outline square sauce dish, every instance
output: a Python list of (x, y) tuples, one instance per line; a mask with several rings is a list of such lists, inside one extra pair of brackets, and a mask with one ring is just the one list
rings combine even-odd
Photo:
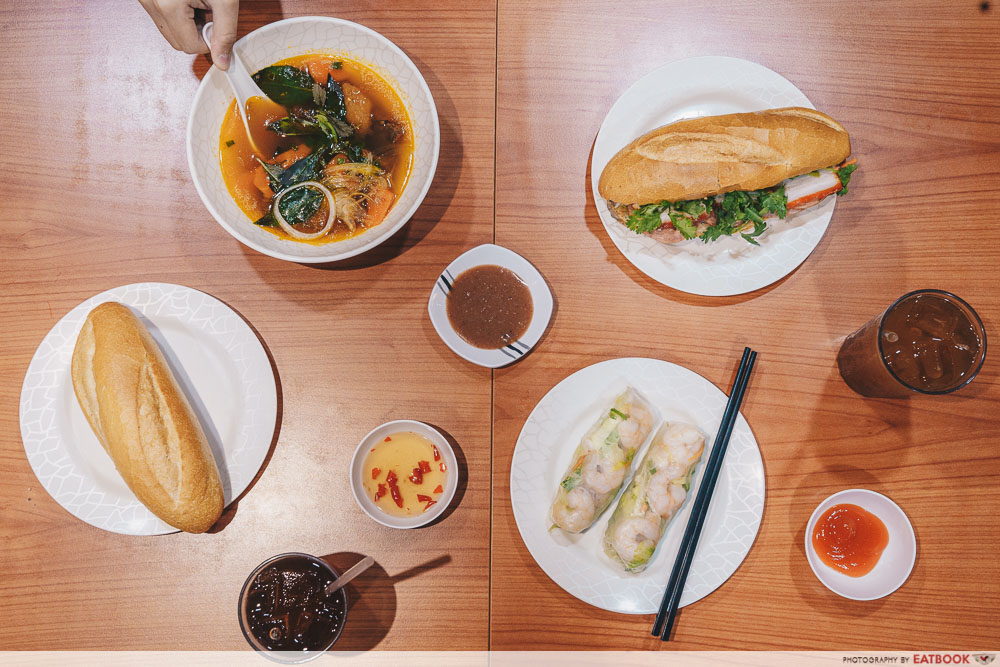
[(553, 296), (543, 277), (531, 263), (513, 251), (494, 244), (484, 244), (467, 251), (451, 262), (438, 277), (431, 292), (428, 304), (429, 315), (436, 332), (451, 350), (471, 363), (490, 368), (498, 368), (513, 363), (524, 356), (539, 342), (551, 319), (553, 308)]

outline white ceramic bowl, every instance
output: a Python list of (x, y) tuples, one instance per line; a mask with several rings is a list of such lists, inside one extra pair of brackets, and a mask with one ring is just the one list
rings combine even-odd
[(327, 17), (300, 17), (282, 20), (261, 27), (238, 40), (234, 46), (251, 73), (285, 58), (312, 52), (339, 54), (364, 63), (392, 84), (408, 109), (414, 134), (414, 152), (412, 172), (404, 191), (381, 224), (351, 239), (327, 244), (316, 245), (284, 239), (256, 226), (238, 207), (229, 193), (221, 173), (218, 154), (222, 120), (234, 96), (224, 74), (213, 66), (198, 87), (189, 118), (187, 133), (187, 155), (192, 178), (202, 201), (221, 226), (243, 244), (265, 254), (284, 260), (307, 263), (329, 262), (344, 259), (366, 251), (386, 240), (410, 219), (427, 193), (437, 166), (440, 138), (437, 112), (430, 90), (417, 68), (401, 49), (384, 37), (368, 28), (346, 20)]
[[(484, 367), (497, 368), (513, 363), (529, 352), (539, 341), (550, 321), (553, 308), (553, 297), (543, 277), (531, 263), (513, 251), (494, 244), (484, 244), (465, 252), (450, 263), (438, 278), (429, 297), (428, 310), (431, 321), (437, 333), (451, 350), (468, 361)], [(499, 265), (512, 271), (520, 277), (529, 288), (533, 303), (532, 318), (524, 335), (517, 341), (501, 349), (484, 349), (473, 346), (460, 337), (450, 323), (447, 313), (447, 298), (455, 278), (468, 269), (479, 265)]]
[[(459, 470), (455, 453), (446, 438), (436, 429), (422, 422), (411, 420), (395, 420), (380, 425), (366, 435), (356, 449), (351, 462), (350, 473), (351, 487), (356, 501), (363, 511), (378, 523), (393, 528), (407, 529), (420, 527), (433, 521), (444, 512), (454, 498), (459, 478)], [(368, 497), (363, 484), (364, 462), (367, 454), (375, 444), (383, 441), (385, 437), (403, 431), (410, 431), (425, 437), (436, 446), (448, 471), (442, 494), (435, 505), (420, 515), (409, 517), (397, 517), (389, 515), (377, 507), (372, 499)]]
[[(911, 523), (900, 507), (884, 495), (866, 489), (852, 489), (835, 493), (823, 501), (812, 514), (807, 525), (805, 547), (808, 561), (815, 575), (830, 590), (846, 598), (857, 600), (873, 600), (887, 596), (899, 588), (908, 578), (915, 562), (916, 550), (915, 536)], [(814, 550), (811, 539), (815, 525), (823, 513), (836, 504), (854, 504), (877, 516), (886, 526), (888, 533), (888, 543), (877, 564), (869, 573), (861, 577), (850, 577), (824, 564)]]

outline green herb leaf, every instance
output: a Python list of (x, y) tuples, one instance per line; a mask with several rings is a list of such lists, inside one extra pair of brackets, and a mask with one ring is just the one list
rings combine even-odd
[(254, 221), (254, 224), (264, 227), (278, 227), (279, 225), (276, 219), (273, 214), (273, 212), (270, 208), (267, 213), (259, 219)]
[[(738, 191), (725, 193), (717, 205), (717, 224), (708, 228), (702, 235), (702, 240), (707, 243), (718, 239), (725, 235), (731, 235), (739, 231), (742, 237), (748, 242), (758, 246), (756, 239), (766, 228), (765, 215), (775, 215), (783, 219), (787, 214), (787, 199), (783, 184), (771, 189), (751, 191)], [(753, 232), (747, 233), (740, 231), (751, 221), (754, 226)]]
[(578, 486), (581, 480), (581, 475), (579, 469), (574, 471), (561, 481), (561, 485), (567, 492)]
[(343, 63), (340, 61), (333, 61), (335, 62), (331, 63), (330, 68), (331, 69), (337, 70), (342, 69)]
[(842, 186), (840, 190), (837, 192), (838, 196), (842, 196), (848, 192), (848, 186), (852, 173), (857, 169), (858, 165), (856, 162), (852, 164), (849, 164), (836, 170), (836, 172)]
[(267, 128), (283, 136), (301, 136), (324, 135), (328, 142), (337, 143), (353, 135), (355, 129), (350, 124), (330, 116), (328, 112), (322, 109), (304, 109), (294, 112), (289, 116), (269, 123)]
[(325, 198), (322, 192), (310, 186), (304, 186), (287, 194), (281, 199), (280, 208), (282, 215), (289, 224), (294, 225), (308, 221), (319, 209), (322, 202)]
[(253, 75), (253, 79), (267, 96), (274, 101), (287, 107), (306, 104), (313, 100), (313, 79), (308, 73), (296, 67), (287, 65), (277, 65), (264, 68)]
[(282, 190), (301, 182), (311, 180), (318, 180), (320, 173), (325, 165), (329, 156), (329, 146), (323, 146), (297, 161), (282, 172), (279, 181)]
[(226, 147), (232, 147), (235, 143), (235, 141), (233, 140), (227, 140), (225, 144)]
[(758, 222), (755, 221), (754, 226), (754, 231), (751, 233), (741, 233), (742, 238), (753, 245), (760, 245), (755, 239), (765, 231), (767, 226), (765, 222), (762, 221)]
[(783, 184), (769, 191), (763, 191), (760, 201), (761, 211), (767, 211), (779, 217), (779, 219), (784, 219), (787, 215), (787, 198)]
[(624, 413), (614, 408), (610, 408), (610, 416), (614, 417), (615, 416), (619, 417), (622, 420), (627, 420), (628, 416)]
[(328, 76), (325, 88), (326, 92), (325, 101), (323, 108), (331, 113), (333, 117), (346, 122), (346, 109), (344, 95), (341, 84), (335, 80), (328, 73)]
[(280, 164), (270, 164), (265, 162), (255, 155), (253, 156), (263, 168), (268, 175), (271, 189), (276, 193), (283, 188), (282, 184), (282, 180), (285, 170)]
[(682, 213), (670, 212), (669, 216), (674, 228), (678, 230), (685, 239), (694, 239), (697, 235), (697, 230), (692, 218)]
[(654, 231), (658, 229), (662, 226), (661, 216), (662, 212), (670, 206), (670, 202), (664, 201), (657, 203), (653, 203), (645, 205), (634, 211), (629, 216), (626, 222), (626, 226), (633, 231), (640, 234)]

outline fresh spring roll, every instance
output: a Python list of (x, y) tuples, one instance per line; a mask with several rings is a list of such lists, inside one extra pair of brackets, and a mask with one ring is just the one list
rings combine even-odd
[(654, 418), (651, 405), (632, 388), (627, 388), (614, 402), (612, 406), (602, 411), (600, 419), (584, 437), (574, 452), (571, 465), (561, 482), (551, 509), (551, 517), (554, 525), (569, 533), (578, 533), (588, 528), (611, 503), (629, 472), (634, 455), (652, 429)]
[(607, 525), (604, 538), (604, 551), (627, 571), (637, 573), (646, 568), (670, 521), (682, 505), (690, 488), (693, 472), (704, 451), (705, 438), (695, 426), (681, 423), (672, 423), (664, 426), (651, 443), (633, 478), (620, 499)]

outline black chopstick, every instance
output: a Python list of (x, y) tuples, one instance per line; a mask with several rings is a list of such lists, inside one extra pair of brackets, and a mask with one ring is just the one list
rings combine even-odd
[(679, 607), (680, 600), (702, 528), (706, 519), (713, 492), (719, 476), (729, 442), (749, 380), (751, 370), (755, 362), (757, 353), (746, 347), (742, 356), (733, 388), (726, 406), (720, 425), (685, 531), (651, 634), (660, 637), (662, 641), (668, 641)]

